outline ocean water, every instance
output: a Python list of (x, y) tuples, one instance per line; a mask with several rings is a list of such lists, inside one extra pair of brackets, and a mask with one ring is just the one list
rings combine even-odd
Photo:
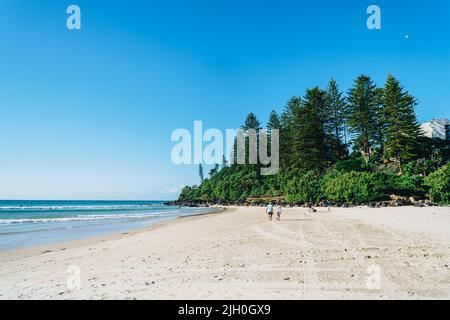
[(163, 201), (34, 201), (30, 200), (24, 201), (0, 200), (0, 250), (7, 250), (37, 245), (80, 239), (111, 233), (146, 227), (156, 222), (174, 219), (184, 216), (213, 212), (212, 208), (181, 208), (163, 205)]

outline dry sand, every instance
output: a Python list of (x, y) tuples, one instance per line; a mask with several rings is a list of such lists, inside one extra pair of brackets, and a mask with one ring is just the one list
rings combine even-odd
[[(181, 219), (157, 225), (149, 229), (61, 244), (4, 252), (0, 252), (0, 299), (7, 299), (335, 299), (450, 299), (450, 208), (423, 208), (403, 207), (375, 209), (361, 208), (339, 209), (319, 209), (317, 214), (308, 213), (304, 208), (286, 209), (281, 222), (268, 222), (263, 208), (234, 208), (222, 213)], [(67, 284), (76, 284), (76, 270), (80, 270), (80, 288), (68, 288)]]

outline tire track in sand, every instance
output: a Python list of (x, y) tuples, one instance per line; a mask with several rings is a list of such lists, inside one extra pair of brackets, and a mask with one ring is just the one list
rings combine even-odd
[[(271, 223), (271, 231), (266, 231), (259, 226), (255, 226), (253, 229), (260, 235), (264, 236), (276, 241), (288, 244), (295, 247), (298, 251), (299, 247), (303, 249), (304, 256), (304, 260), (302, 264), (302, 269), (304, 281), (303, 292), (304, 297), (308, 297), (310, 299), (321, 299), (321, 286), (319, 280), (314, 258), (311, 253), (311, 247), (310, 245), (304, 236), (303, 230), (300, 223), (301, 232), (294, 234), (301, 239), (297, 240), (284, 236), (293, 232), (281, 227), (275, 223)], [(281, 235), (276, 233), (276, 231), (281, 232)]]

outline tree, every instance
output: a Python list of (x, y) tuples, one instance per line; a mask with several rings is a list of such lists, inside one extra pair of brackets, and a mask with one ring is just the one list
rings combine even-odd
[(414, 97), (404, 90), (404, 87), (391, 75), (389, 75), (384, 89), (383, 102), (383, 113), (386, 126), (384, 129), (386, 142), (385, 147), (385, 157), (388, 161), (392, 161), (398, 164), (401, 173), (403, 173), (403, 164), (413, 159), (417, 156), (415, 149), (420, 136), (420, 127), (417, 121), (414, 110), (417, 103)]
[(293, 143), (295, 137), (294, 128), (295, 121), (294, 116), (299, 110), (301, 108), (302, 102), (300, 97), (292, 97), (287, 103), (285, 108), (280, 118), (281, 125), (280, 130), (280, 163), (282, 168), (286, 168), (296, 161), (295, 156), (291, 150)]
[(209, 174), (210, 176), (211, 177), (212, 177), (218, 173), (219, 172), (219, 168), (220, 168), (219, 164), (216, 163), (212, 169), (211, 169)]
[(326, 129), (327, 133), (330, 137), (331, 146), (333, 155), (338, 159), (341, 159), (345, 156), (346, 150), (345, 146), (347, 143), (346, 112), (347, 104), (342, 92), (339, 89), (337, 82), (333, 78), (329, 82), (326, 92), (327, 105), (326, 116), (327, 120)]
[(199, 175), (201, 183), (205, 182), (204, 181), (204, 175), (203, 168), (202, 164), (199, 164)]
[[(246, 117), (244, 123), (241, 127), (242, 130), (245, 131), (252, 129), (256, 130), (257, 135), (261, 128), (261, 124), (254, 113), (249, 113)], [(233, 152), (232, 157), (234, 165), (235, 164), (237, 164), (238, 151), (237, 144), (237, 138), (234, 139), (233, 148)], [(248, 140), (246, 137), (245, 150), (245, 160), (247, 164), (248, 158)]]
[(272, 110), (269, 116), (269, 119), (267, 125), (267, 129), (268, 133), (267, 138), (267, 149), (269, 154), (272, 155), (272, 130), (280, 130), (282, 125), (281, 126), (281, 121), (280, 117), (275, 110)]
[(280, 129), (281, 127), (281, 121), (279, 116), (275, 110), (272, 110), (269, 116), (269, 120), (267, 124), (267, 128), (269, 131), (273, 129)]
[(330, 164), (327, 155), (325, 127), (324, 126), (325, 121), (324, 117), (326, 109), (326, 96), (325, 92), (317, 87), (307, 90), (305, 97), (304, 96), (302, 107), (294, 111), (293, 136), (294, 140), (290, 151), (295, 159), (295, 166), (305, 171), (320, 171)]
[(254, 113), (249, 113), (247, 116), (243, 126), (242, 125), (242, 130), (247, 131), (245, 130), (253, 129), (257, 131), (259, 131), (261, 128), (261, 124)]
[(228, 161), (227, 162), (226, 158), (224, 154), (222, 157), (222, 162), (221, 169), (225, 169), (223, 168), (227, 167)]
[(355, 147), (362, 152), (367, 163), (369, 162), (372, 152), (376, 126), (376, 97), (375, 86), (369, 76), (361, 75), (355, 80), (353, 88), (350, 89), (348, 93), (348, 123), (350, 131), (355, 135), (354, 142)]
[(382, 88), (375, 88), (374, 93), (375, 91), (375, 119), (376, 119), (375, 123), (374, 140), (376, 144), (380, 146), (382, 155), (384, 154), (385, 140), (385, 129), (387, 124), (386, 117), (383, 111), (383, 107), (384, 89)]
[[(259, 148), (259, 132), (261, 128), (261, 124), (254, 113), (249, 113), (246, 118), (244, 123), (241, 128), (243, 130), (246, 132), (245, 137), (245, 163), (249, 165), (250, 163), (250, 152), (256, 152), (256, 160), (258, 160)], [(248, 134), (248, 130), (254, 130), (256, 134), (256, 150), (250, 150), (250, 140)], [(259, 180), (260, 172), (260, 165), (258, 161), (257, 161), (256, 165), (250, 165), (255, 170)], [(235, 164), (237, 161), (237, 141), (235, 138), (234, 145), (234, 150)]]

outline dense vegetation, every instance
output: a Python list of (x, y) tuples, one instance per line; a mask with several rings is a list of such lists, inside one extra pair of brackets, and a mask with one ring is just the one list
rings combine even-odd
[[(383, 88), (378, 88), (368, 76), (360, 75), (344, 97), (335, 80), (331, 80), (326, 90), (316, 87), (307, 90), (304, 97), (291, 97), (281, 115), (272, 110), (266, 129), (280, 129), (280, 172), (273, 176), (260, 176), (258, 165), (227, 165), (225, 161), (211, 170), (209, 178), (203, 178), (203, 168), (200, 167), (201, 186), (185, 187), (180, 196), (180, 202), (245, 202), (278, 197), (286, 203), (299, 204), (324, 202), (338, 204), (363, 204), (378, 201), (388, 200), (394, 196), (409, 199), (413, 197), (417, 200), (428, 198), (435, 203), (450, 204), (450, 143), (446, 141), (423, 137), (415, 115), (416, 100), (393, 76), (389, 76)], [(252, 129), (261, 130), (261, 125), (255, 114), (250, 113), (242, 126), (244, 130)]]

